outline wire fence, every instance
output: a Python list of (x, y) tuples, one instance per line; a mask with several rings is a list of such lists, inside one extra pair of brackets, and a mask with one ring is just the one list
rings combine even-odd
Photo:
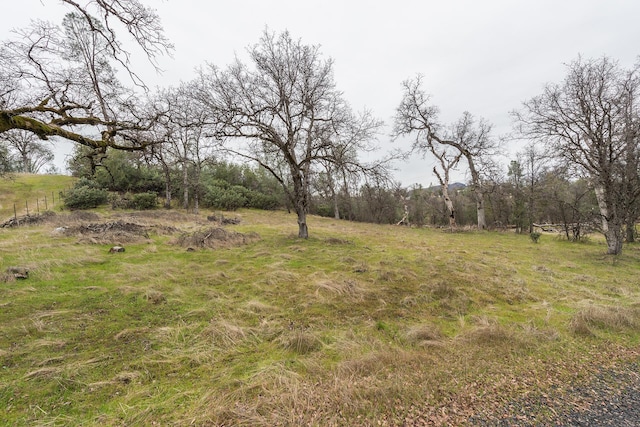
[(57, 196), (53, 190), (50, 195), (45, 194), (33, 200), (17, 201), (13, 203), (13, 209), (12, 216), (2, 224), (0, 226), (5, 227), (11, 227), (20, 225), (31, 222), (33, 218), (40, 216), (42, 212), (50, 211), (62, 202), (62, 196), (63, 192), (59, 192)]

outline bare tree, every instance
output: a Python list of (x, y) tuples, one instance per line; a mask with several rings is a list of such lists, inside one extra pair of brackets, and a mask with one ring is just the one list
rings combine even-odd
[(491, 164), (491, 158), (495, 153), (496, 143), (491, 137), (491, 125), (483, 119), (477, 121), (469, 112), (465, 112), (460, 119), (447, 129), (443, 129), (438, 119), (439, 109), (430, 103), (430, 96), (426, 94), (422, 88), (422, 79), (419, 75), (415, 79), (403, 81), (403, 98), (396, 111), (393, 135), (397, 137), (411, 134), (416, 136), (412, 148), (424, 152), (432, 152), (437, 145), (453, 147), (467, 162), (471, 179), (471, 183), (476, 201), (477, 223), (479, 229), (486, 229), (485, 206), (485, 190), (483, 175), (483, 168)]
[(306, 45), (292, 39), (287, 31), (278, 35), (265, 31), (259, 43), (248, 49), (252, 67), (247, 66), (238, 59), (224, 71), (211, 65), (200, 72), (199, 80), (193, 89), (202, 104), (212, 115), (212, 121), (220, 124), (217, 136), (236, 142), (226, 150), (246, 159), (256, 162), (270, 172), (281, 184), (297, 215), (299, 237), (308, 238), (307, 214), (309, 210), (311, 181), (320, 160), (340, 165), (342, 161), (335, 148), (357, 128), (360, 144), (376, 133), (381, 123), (368, 115), (354, 116), (336, 87), (333, 76), (333, 62), (322, 58), (319, 47)]
[(334, 204), (334, 219), (340, 219), (338, 196), (342, 192), (348, 200), (350, 196), (350, 183), (356, 185), (364, 180), (377, 176), (382, 180), (389, 179), (389, 164), (394, 156), (390, 156), (368, 163), (362, 162), (359, 158), (360, 153), (370, 153), (376, 150), (377, 146), (373, 143), (375, 132), (383, 124), (374, 117), (370, 111), (366, 111), (356, 116), (347, 111), (340, 119), (332, 123), (323, 137), (329, 139), (324, 150), (324, 155), (319, 156), (318, 163), (324, 170), (328, 187)]
[(115, 2), (93, 0), (80, 4), (71, 0), (62, 0), (63, 5), (77, 12), (66, 21), (65, 32), (56, 26), (45, 22), (35, 22), (28, 28), (17, 30), (15, 39), (2, 43), (0, 49), (0, 134), (12, 129), (19, 129), (30, 132), (43, 139), (58, 136), (90, 147), (103, 149), (107, 146), (127, 150), (142, 149), (148, 142), (138, 138), (141, 130), (147, 129), (152, 121), (135, 108), (138, 102), (131, 89), (111, 99), (106, 93), (95, 90), (107, 86), (107, 78), (95, 65), (105, 69), (100, 62), (106, 57), (119, 64), (131, 77), (136, 85), (143, 83), (129, 66), (129, 52), (124, 48), (115, 28), (119, 26), (131, 35), (153, 64), (159, 54), (171, 52), (172, 47), (164, 36), (156, 14), (137, 0), (122, 0)]
[(458, 152), (453, 154), (445, 147), (439, 151), (433, 146), (429, 146), (430, 150), (439, 162), (439, 166), (434, 166), (433, 171), (437, 178), (441, 186), (444, 202), (447, 209), (449, 220), (449, 224), (452, 230), (456, 225), (456, 214), (453, 202), (450, 197), (449, 193), (450, 173), (452, 169), (455, 169), (463, 153)]
[(537, 203), (541, 196), (539, 193), (540, 182), (544, 174), (547, 170), (549, 166), (549, 156), (545, 155), (534, 143), (529, 143), (521, 154), (522, 160), (520, 164), (522, 171), (527, 194), (527, 210), (529, 229), (529, 233), (533, 233), (533, 226), (537, 209)]
[(579, 58), (568, 65), (568, 72), (562, 84), (548, 84), (542, 94), (525, 102), (522, 110), (514, 113), (523, 135), (545, 142), (555, 155), (572, 166), (576, 172), (588, 178), (595, 191), (609, 254), (621, 254), (623, 242), (623, 225), (637, 203), (640, 192), (637, 157), (640, 132), (639, 98), (636, 93), (640, 87), (639, 64), (628, 70), (622, 69), (617, 63), (606, 57), (595, 60), (585, 60)]
[(9, 149), (17, 155), (20, 166), (19, 170), (26, 173), (38, 173), (46, 165), (53, 161), (54, 157), (52, 149), (41, 141), (34, 135), (29, 132), (14, 130), (0, 134), (0, 140), (4, 141)]
[[(212, 138), (206, 134), (216, 134), (210, 128), (215, 125), (208, 122), (208, 114), (194, 102), (187, 85), (183, 85), (168, 89), (159, 94), (157, 103), (162, 105), (163, 115), (156, 129), (160, 134), (155, 135), (157, 140), (166, 142), (161, 146), (153, 147), (152, 152), (155, 158), (161, 165), (165, 173), (165, 179), (168, 186), (172, 165), (178, 165), (182, 175), (183, 205), (184, 209), (188, 209), (191, 198), (194, 203), (194, 210), (197, 214), (199, 207), (199, 200), (200, 174), (204, 165), (210, 158), (212, 146)], [(169, 198), (169, 190), (167, 186), (167, 195)]]

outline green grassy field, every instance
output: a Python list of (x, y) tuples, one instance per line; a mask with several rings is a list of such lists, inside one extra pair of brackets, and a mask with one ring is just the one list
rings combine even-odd
[(61, 207), (62, 203), (59, 198), (59, 193), (70, 188), (75, 180), (73, 177), (60, 175), (45, 175), (13, 174), (8, 177), (0, 178), (0, 223), (17, 214), (19, 216), (26, 215), (28, 208), (30, 214), (35, 214), (39, 211), (43, 212), (48, 209), (52, 210)]
[[(557, 393), (569, 382), (586, 380), (598, 367), (612, 366), (637, 356), (640, 320), (640, 246), (627, 246), (620, 257), (605, 256), (605, 244), (595, 237), (590, 243), (572, 244), (544, 234), (537, 245), (526, 236), (493, 232), (459, 232), (353, 223), (318, 217), (309, 218), (311, 239), (297, 240), (295, 215), (282, 212), (241, 211), (224, 215), (241, 219), (241, 223), (223, 228), (249, 237), (219, 233), (205, 212), (198, 216), (177, 211), (103, 212), (90, 214), (59, 212), (37, 225), (0, 230), (0, 367), (0, 419), (3, 425), (29, 426), (72, 425), (208, 425), (212, 426), (331, 425), (457, 425), (478, 409), (501, 405), (518, 396)], [(9, 266), (28, 267), (30, 278), (16, 281), (5, 272)], [(126, 253), (108, 253), (114, 244), (123, 244)], [(91, 234), (89, 224), (106, 224)], [(537, 416), (544, 419), (545, 407), (539, 407)]]

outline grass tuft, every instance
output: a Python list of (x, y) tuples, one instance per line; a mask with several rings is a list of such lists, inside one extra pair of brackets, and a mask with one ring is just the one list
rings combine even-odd
[(145, 293), (144, 298), (151, 304), (157, 305), (166, 302), (167, 300), (166, 296), (160, 291), (153, 289), (148, 289)]
[(604, 331), (617, 332), (627, 329), (637, 328), (640, 324), (640, 310), (632, 307), (606, 306), (589, 304), (576, 312), (572, 317), (569, 324), (569, 329), (575, 334), (585, 336), (595, 336), (598, 330)]
[(425, 345), (432, 345), (438, 343), (445, 337), (438, 326), (431, 324), (419, 324), (411, 327), (405, 332), (406, 339), (411, 343), (424, 346)]
[(322, 347), (322, 341), (312, 333), (305, 330), (294, 330), (283, 334), (277, 339), (280, 346), (289, 351), (291, 351), (300, 355), (305, 355), (320, 350)]
[(469, 330), (462, 333), (459, 337), (461, 340), (482, 346), (493, 346), (502, 345), (506, 343), (512, 343), (515, 341), (516, 337), (513, 331), (506, 327), (499, 324), (496, 319), (485, 316), (474, 317), (473, 322), (473, 326)]

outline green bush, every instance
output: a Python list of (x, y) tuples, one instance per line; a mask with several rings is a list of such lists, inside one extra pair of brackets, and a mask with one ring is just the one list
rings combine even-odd
[(138, 193), (134, 194), (130, 193), (121, 194), (115, 193), (110, 194), (109, 200), (113, 209), (123, 209), (144, 210), (148, 210), (157, 208), (157, 194), (154, 192), (146, 192), (144, 193)]
[(247, 206), (248, 207), (265, 210), (273, 210), (279, 207), (280, 202), (277, 196), (270, 195), (262, 193), (255, 191), (250, 191), (250, 194)]
[(204, 205), (208, 207), (230, 211), (246, 206), (247, 202), (247, 198), (241, 193), (236, 191), (232, 188), (224, 188), (216, 186), (213, 186), (206, 189), (206, 192), (203, 199)]
[(94, 180), (84, 177), (82, 177), (75, 182), (74, 187), (74, 188), (78, 188), (85, 187), (92, 189), (98, 189), (103, 190), (105, 189), (101, 184)]
[(129, 203), (128, 208), (138, 210), (146, 210), (155, 209), (157, 206), (157, 194), (154, 192), (148, 192), (142, 193), (134, 194)]
[(67, 191), (64, 196), (64, 204), (66, 208), (73, 210), (91, 209), (103, 204), (107, 203), (108, 195), (106, 190), (98, 188), (93, 188), (89, 186), (77, 186), (72, 189)]

